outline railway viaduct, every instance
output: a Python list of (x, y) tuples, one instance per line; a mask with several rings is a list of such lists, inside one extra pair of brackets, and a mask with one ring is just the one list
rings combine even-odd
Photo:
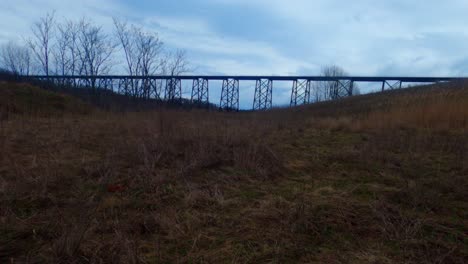
[(71, 85), (77, 87), (89, 87), (110, 90), (122, 94), (173, 101), (182, 100), (182, 82), (190, 82), (192, 86), (191, 97), (192, 102), (210, 103), (209, 92), (209, 81), (222, 81), (221, 96), (219, 100), (219, 108), (223, 110), (239, 111), (239, 86), (241, 81), (255, 81), (255, 92), (252, 106), (252, 110), (267, 110), (273, 106), (273, 84), (277, 82), (288, 82), (292, 84), (290, 106), (295, 106), (311, 103), (311, 91), (314, 82), (328, 82), (334, 87), (347, 95), (353, 95), (353, 90), (356, 82), (381, 83), (381, 90), (395, 89), (402, 88), (403, 83), (407, 84), (414, 83), (434, 83), (461, 80), (468, 80), (468, 78), (444, 77), (398, 77), (382, 76), (378, 77), (350, 76), (327, 77), (323, 76), (222, 76), (200, 75), (168, 76), (125, 76), (121, 75), (91, 76), (34, 75), (27, 78), (51, 82), (58, 85)]

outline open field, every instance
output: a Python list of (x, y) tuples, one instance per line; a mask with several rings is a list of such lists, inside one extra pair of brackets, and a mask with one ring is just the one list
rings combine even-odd
[[(196, 110), (160, 110), (131, 113), (111, 113), (95, 109), (69, 97), (34, 90), (34, 96), (22, 85), (0, 83), (0, 98), (10, 98), (0, 102), (0, 263), (11, 263), (315, 263), (468, 263), (468, 83), (447, 84), (442, 87), (425, 87), (360, 96), (291, 109), (281, 109), (252, 113), (225, 113)], [(33, 99), (43, 95), (40, 106)], [(51, 108), (50, 100), (59, 102)]]

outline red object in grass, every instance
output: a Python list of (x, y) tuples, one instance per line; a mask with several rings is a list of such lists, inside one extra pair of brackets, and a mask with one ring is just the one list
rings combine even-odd
[(110, 192), (114, 193), (117, 192), (121, 192), (125, 190), (125, 187), (123, 185), (119, 184), (111, 184), (107, 186), (107, 191)]

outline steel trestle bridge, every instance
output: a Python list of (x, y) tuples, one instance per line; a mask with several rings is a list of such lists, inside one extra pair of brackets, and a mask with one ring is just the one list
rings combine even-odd
[(209, 104), (209, 81), (222, 81), (221, 96), (219, 103), (220, 109), (235, 111), (239, 110), (239, 87), (240, 81), (256, 81), (252, 110), (263, 110), (270, 109), (273, 105), (272, 98), (274, 82), (292, 82), (290, 106), (295, 106), (311, 103), (311, 92), (314, 82), (327, 82), (348, 96), (353, 95), (353, 90), (356, 82), (380, 83), (382, 91), (402, 88), (403, 83), (433, 83), (468, 80), (468, 78), (456, 77), (406, 77), (384, 76), (375, 77), (357, 76), (337, 76), (333, 77), (319, 76), (230, 76), (206, 75), (160, 76), (135, 76), (113, 75), (83, 76), (59, 75), (35, 75), (26, 77), (31, 79), (51, 82), (57, 85), (65, 85), (77, 87), (89, 87), (110, 90), (114, 92), (146, 98), (160, 99), (170, 101), (182, 100), (182, 81), (193, 83), (190, 101), (205, 104)]

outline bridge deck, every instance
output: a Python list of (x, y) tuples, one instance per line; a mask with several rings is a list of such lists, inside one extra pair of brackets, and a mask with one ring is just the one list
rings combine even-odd
[(322, 81), (348, 80), (356, 82), (376, 82), (391, 81), (414, 82), (436, 82), (443, 81), (464, 80), (468, 80), (468, 77), (416, 77), (394, 76), (338, 76), (334, 77), (316, 76), (269, 76), (227, 75), (191, 75), (171, 76), (165, 75), (143, 76), (113, 75), (104, 75), (94, 76), (78, 75), (74, 76), (66, 75), (50, 75), (48, 76), (42, 75), (27, 76), (31, 78), (49, 79), (47, 78), (54, 79), (158, 79), (162, 80), (174, 78), (182, 80), (193, 80), (197, 79), (216, 80), (221, 80), (232, 79), (248, 81), (254, 81), (262, 79), (266, 79), (274, 81), (290, 81), (299, 80)]

